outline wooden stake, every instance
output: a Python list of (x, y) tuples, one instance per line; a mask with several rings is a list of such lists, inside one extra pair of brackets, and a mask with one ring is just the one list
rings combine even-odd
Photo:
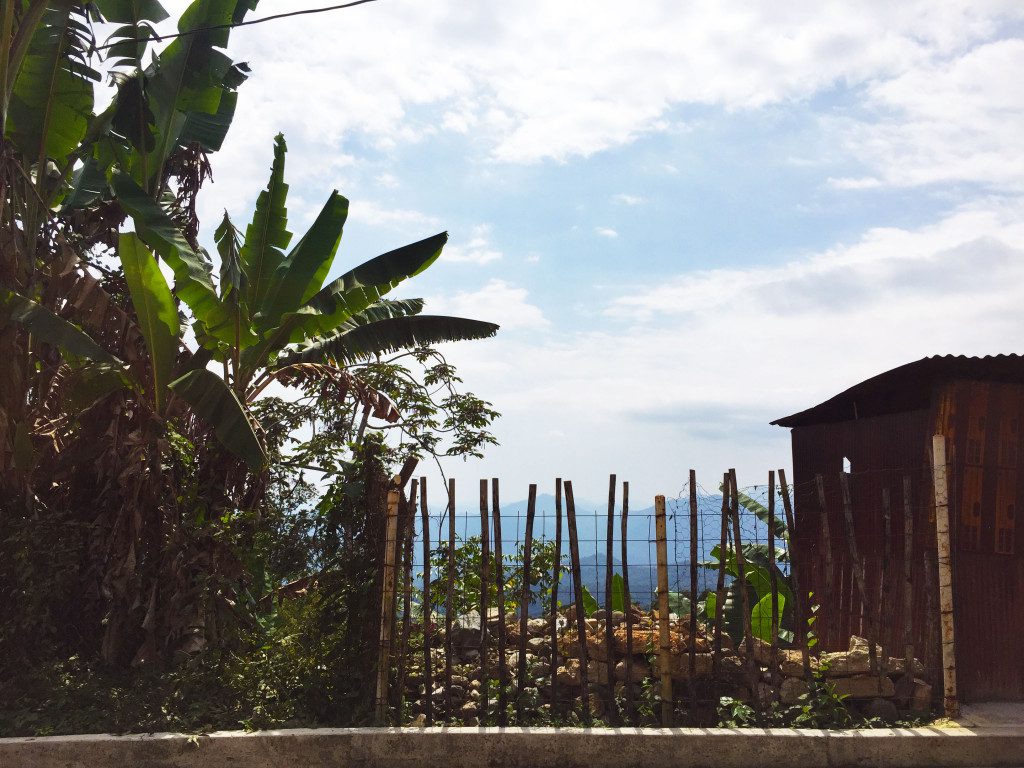
[(903, 604), (904, 620), (903, 634), (905, 654), (905, 674), (912, 680), (914, 676), (913, 668), (914, 652), (912, 615), (913, 609), (912, 599), (913, 595), (912, 567), (913, 547), (913, 529), (912, 484), (909, 474), (903, 476), (904, 522)]
[(528, 634), (528, 628), (529, 608), (531, 600), (531, 586), (530, 582), (532, 559), (532, 541), (537, 489), (536, 484), (530, 484), (529, 489), (523, 561), (523, 577), (522, 594), (520, 606), (520, 629), (517, 686), (517, 699), (516, 708), (517, 724), (522, 725), (524, 720), (524, 710), (523, 693), (526, 683), (526, 653)]
[(890, 615), (892, 580), (890, 576), (890, 570), (892, 559), (892, 521), (890, 489), (884, 486), (882, 490), (883, 514), (883, 548), (878, 599), (874, 620), (874, 626), (879, 643), (884, 647), (893, 647), (888, 642), (888, 636), (886, 632), (886, 617)]
[(728, 534), (730, 514), (731, 481), (729, 473), (724, 473), (722, 485), (722, 500), (718, 574), (716, 589), (715, 611), (713, 631), (712, 679), (716, 689), (720, 687), (720, 664), (722, 653), (722, 635), (724, 612), (725, 590), (725, 581), (727, 561)]
[(406, 509), (411, 511), (407, 514), (403, 513), (403, 520), (407, 521), (403, 536), (403, 551), (401, 568), (403, 576), (403, 605), (400, 642), (398, 656), (398, 670), (395, 689), (397, 696), (395, 703), (398, 716), (398, 723), (402, 725), (401, 716), (404, 703), (408, 661), (408, 652), (411, 628), (412, 578), (412, 563), (413, 533), (417, 500), (418, 480), (411, 480), (410, 493)]
[(496, 595), (499, 628), (498, 635), (498, 724), (502, 727), (508, 726), (507, 707), (507, 687), (508, 677), (506, 653), (506, 615), (504, 591), (503, 551), (498, 478), (492, 478), (492, 509), (494, 529), (494, 552)]
[(826, 601), (835, 601), (834, 582), (834, 570), (829, 516), (825, 493), (823, 476), (818, 473), (815, 477), (817, 491), (821, 514), (821, 534), (823, 549), (825, 571), (824, 576), (824, 594), (820, 598), (820, 603), (823, 607)]
[(481, 577), (480, 600), (481, 634), (480, 656), (481, 690), (480, 724), (485, 725), (489, 709), (488, 694), (488, 621), (489, 607), (488, 600), (490, 569), (490, 561), (488, 494), (487, 479), (481, 479), (479, 493), (481, 528)]
[(629, 482), (623, 482), (623, 494), (621, 524), (621, 556), (623, 576), (624, 609), (626, 633), (626, 648), (625, 665), (627, 682), (625, 686), (627, 717), (631, 724), (636, 725), (636, 716), (634, 704), (632, 684), (633, 672), (633, 648), (631, 600), (629, 581), (628, 548)]
[(673, 723), (673, 699), (671, 669), (671, 644), (669, 614), (669, 600), (668, 596), (669, 586), (667, 556), (667, 538), (665, 497), (659, 494), (655, 499), (656, 545), (657, 561), (657, 583), (659, 610), (659, 651), (658, 655), (661, 683), (661, 719), (663, 727), (671, 727)]
[(453, 643), (454, 595), (456, 573), (455, 552), (456, 548), (455, 497), (455, 478), (449, 478), (448, 489), (448, 552), (447, 575), (446, 608), (445, 624), (446, 628), (445, 643), (445, 689), (446, 717), (450, 718), (454, 715), (452, 700), (452, 682), (454, 655)]
[(558, 630), (558, 597), (559, 585), (562, 572), (561, 560), (562, 554), (562, 478), (555, 478), (555, 546), (550, 614), (551, 648), (550, 680), (552, 695), (552, 709), (558, 709), (558, 691), (557, 670), (559, 665)]
[(771, 599), (771, 623), (769, 671), (772, 685), (779, 685), (779, 671), (778, 652), (779, 630), (778, 582), (776, 570), (775, 518), (775, 472), (770, 470), (768, 485), (768, 537), (769, 559), (769, 579)]
[(384, 563), (380, 618), (379, 653), (377, 673), (375, 718), (378, 725), (385, 725), (387, 720), (388, 686), (392, 630), (394, 619), (395, 573), (395, 556), (400, 490), (394, 485), (388, 490), (384, 550)]
[[(842, 492), (843, 510), (846, 529), (846, 537), (854, 579), (861, 602), (861, 615), (867, 637), (869, 649), (869, 661), (871, 674), (877, 677), (879, 673), (876, 645), (876, 637), (870, 611), (863, 562), (859, 556), (852, 510), (852, 504), (848, 473), (840, 471), (840, 483)], [(881, 683), (879, 677), (878, 682), (880, 688)]]
[(689, 514), (690, 548), (690, 587), (689, 591), (690, 603), (689, 629), (690, 633), (689, 654), (689, 672), (690, 716), (692, 722), (696, 716), (698, 702), (696, 680), (697, 603), (698, 553), (698, 514), (696, 474), (694, 469), (689, 469)]
[(428, 726), (433, 726), (433, 686), (432, 645), (433, 628), (431, 600), (431, 569), (430, 524), (427, 497), (427, 481), (425, 476), (420, 479), (420, 501), (422, 525), (424, 566), (423, 609), (423, 639), (425, 694), (424, 715)]
[(959, 716), (959, 706), (957, 694), (955, 651), (954, 612), (948, 501), (946, 446), (945, 435), (933, 435), (933, 481), (934, 485), (938, 578), (942, 651), (944, 709), (946, 717), (953, 718)]
[(738, 579), (738, 588), (741, 598), (741, 606), (743, 617), (743, 632), (747, 658), (746, 660), (749, 684), (754, 705), (755, 716), (760, 724), (762, 704), (759, 688), (760, 671), (755, 656), (750, 615), (751, 609), (747, 592), (747, 583), (745, 573), (745, 559), (742, 546), (739, 506), (739, 494), (735, 469), (729, 469), (730, 478), (733, 528), (733, 548), (737, 563)]
[(605, 637), (607, 660), (608, 695), (606, 701), (607, 714), (611, 723), (616, 725), (620, 723), (620, 718), (615, 699), (615, 665), (614, 640), (614, 626), (612, 620), (612, 599), (615, 509), (616, 475), (612, 473), (609, 477), (606, 540), (605, 617)]
[(582, 593), (581, 570), (573, 491), (571, 481), (566, 481), (564, 485), (566, 499), (571, 565), (574, 589), (575, 616), (581, 666), (582, 710), (582, 718), (585, 725), (589, 727), (591, 723), (591, 715), (589, 698), (588, 657), (586, 639), (586, 628)]
[(795, 522), (788, 486), (784, 469), (778, 471), (787, 529), (787, 551), (790, 567), (790, 574), (793, 587), (794, 603), (794, 618), (797, 630), (796, 639), (801, 652), (805, 679), (809, 682), (812, 677), (807, 631), (806, 616), (804, 609), (804, 594), (801, 587), (798, 558), (794, 555), (793, 544), (796, 535)]

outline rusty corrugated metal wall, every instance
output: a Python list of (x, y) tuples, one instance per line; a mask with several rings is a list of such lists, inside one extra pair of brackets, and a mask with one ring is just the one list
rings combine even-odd
[[(936, 549), (930, 447), (931, 436), (941, 431), (948, 439), (953, 566), (958, 678), (960, 700), (1024, 700), (1024, 535), (1016, 536), (1016, 516), (1024, 501), (1024, 473), (1017, 468), (1023, 454), (1024, 385), (961, 381), (942, 385), (933, 393), (931, 409), (792, 429), (797, 530), (793, 548), (807, 582), (823, 606), (815, 627), (825, 650), (843, 649), (851, 633), (865, 635), (867, 628), (854, 579), (844, 520), (840, 482), (844, 457), (851, 462), (850, 480), (855, 534), (865, 571), (871, 614), (877, 617), (882, 645), (892, 655), (902, 654), (905, 608), (902, 603), (904, 532), (903, 476), (910, 476), (914, 535), (912, 559), (913, 599), (910, 607), (916, 655), (924, 661), (930, 681), (939, 689), (941, 675), (937, 612)], [(814, 481), (817, 473), (823, 476), (833, 562), (830, 595), (827, 589), (821, 506)], [(891, 500), (892, 556), (886, 568), (882, 492), (887, 487)], [(887, 599), (883, 594), (883, 579), (893, 580)]]
[[(797, 427), (792, 432), (794, 465), (796, 530), (794, 553), (822, 607), (815, 626), (824, 650), (844, 650), (851, 634), (866, 635), (868, 629), (855, 581), (842, 505), (840, 478), (845, 458), (851, 462), (850, 487), (857, 547), (864, 566), (870, 612), (879, 627), (878, 640), (890, 655), (903, 655), (903, 631), (905, 611), (902, 601), (905, 535), (903, 477), (910, 477), (913, 530), (912, 578), (914, 586), (911, 610), (915, 655), (923, 661), (933, 682), (939, 678), (938, 621), (928, 619), (938, 609), (935, 582), (935, 544), (930, 465), (924, 437), (931, 434), (931, 414), (925, 410), (837, 423)], [(821, 508), (815, 481), (817, 473), (823, 477), (833, 565), (829, 595)], [(891, 557), (885, 564), (883, 488), (890, 494)], [(889, 580), (889, 592), (883, 595), (883, 580)]]
[(951, 455), (951, 520), (955, 520), (953, 550), (954, 605), (958, 687), (962, 701), (995, 700), (1024, 700), (1024, 536), (1016, 536), (1016, 516), (1024, 500), (1024, 473), (1017, 468), (1024, 449), (1021, 426), (1024, 409), (1024, 385), (962, 381), (946, 384), (935, 393), (933, 413), (936, 426), (949, 440)]

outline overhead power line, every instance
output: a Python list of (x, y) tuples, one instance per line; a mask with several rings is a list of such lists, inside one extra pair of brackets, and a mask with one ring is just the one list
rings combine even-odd
[[(155, 35), (150, 37), (136, 39), (135, 42), (156, 42), (188, 36), (208, 31), (254, 25), (271, 21), (297, 16), (321, 13), (349, 8), (376, 1), (377, 0), (353, 0), (349, 2), (329, 6), (282, 13), (255, 19), (234, 23), (205, 26), (183, 32), (163, 35)], [(96, 46), (94, 50), (104, 50), (126, 40), (122, 39), (114, 43)]]

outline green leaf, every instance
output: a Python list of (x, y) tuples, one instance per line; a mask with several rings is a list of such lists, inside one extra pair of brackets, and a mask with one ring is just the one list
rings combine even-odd
[(621, 573), (614, 573), (612, 577), (611, 599), (612, 610), (625, 612), (625, 597), (624, 580)]
[(146, 341), (150, 356), (153, 388), (152, 394), (155, 410), (162, 414), (165, 401), (165, 391), (171, 379), (178, 353), (180, 328), (177, 311), (171, 291), (155, 259), (138, 236), (134, 233), (121, 233), (119, 240), (119, 255), (141, 331)]
[(71, 190), (62, 203), (62, 211), (87, 207), (101, 197), (108, 188), (106, 176), (93, 156), (89, 156), (81, 166), (75, 170), (72, 177)]
[(311, 227), (277, 268), (272, 282), (273, 288), (259, 324), (262, 329), (275, 328), (285, 312), (293, 312), (312, 297), (322, 286), (339, 246), (348, 212), (349, 202), (334, 190)]
[(266, 462), (265, 452), (247, 416), (245, 409), (235, 394), (221, 378), (209, 370), (202, 368), (190, 371), (170, 384), (170, 388), (190, 405), (197, 416), (213, 429), (219, 441), (230, 451), (245, 461), (253, 472), (261, 471)]
[(292, 235), (287, 229), (287, 212), (286, 203), (288, 186), (284, 181), (285, 155), (287, 148), (283, 135), (279, 134), (275, 137), (274, 158), (267, 187), (258, 196), (252, 221), (247, 228), (241, 254), (243, 268), (248, 277), (247, 305), (254, 308), (262, 306), (270, 291), (278, 268), (284, 261), (283, 249), (289, 245)]
[(174, 292), (192, 311), (206, 333), (222, 341), (233, 342), (234, 332), (229, 313), (220, 300), (213, 283), (209, 263), (194, 251), (168, 213), (142, 190), (137, 183), (126, 174), (115, 171), (111, 180), (111, 186), (123, 209), (132, 217), (140, 238), (165, 259), (173, 271), (175, 279)]
[(89, 80), (98, 80), (100, 76), (85, 63), (90, 33), (68, 3), (53, 3), (46, 11), (35, 31), (16, 78), (8, 113), (8, 134), (19, 151), (34, 161), (42, 155), (53, 159), (62, 166), (76, 149), (87, 132), (93, 109), (93, 87)]
[(156, 22), (163, 21), (169, 17), (167, 12), (157, 0), (92, 0), (106, 21), (111, 23), (130, 24), (145, 20)]
[(588, 617), (593, 615), (599, 609), (599, 605), (597, 601), (589, 591), (586, 586), (581, 585), (582, 600), (584, 612), (584, 617)]
[(214, 237), (221, 259), (220, 283), (221, 295), (225, 297), (230, 297), (237, 304), (247, 285), (246, 276), (242, 268), (240, 253), (241, 244), (237, 228), (233, 225), (226, 210), (222, 222), (214, 232)]
[(238, 95), (233, 92), (225, 92), (222, 96), (216, 113), (212, 114), (197, 111), (188, 113), (182, 127), (179, 139), (179, 144), (186, 145), (196, 141), (207, 151), (211, 152), (220, 150), (234, 117), (237, 105)]
[(0, 303), (9, 313), (10, 320), (20, 325), (40, 340), (73, 356), (120, 367), (120, 362), (82, 330), (50, 310), (35, 302), (18, 294), (0, 288)]
[[(771, 642), (772, 611), (772, 598), (770, 592), (760, 599), (753, 608), (751, 614), (751, 631), (754, 636), (765, 642)], [(779, 620), (781, 625), (781, 619), (786, 602), (784, 594), (779, 593), (777, 599)]]
[(446, 342), (489, 338), (496, 334), (498, 326), (492, 323), (470, 319), (442, 316), (419, 315), (386, 319), (361, 325), (326, 338), (303, 345), (295, 354), (283, 356), (282, 364), (290, 364), (298, 362), (320, 362), (331, 360), (342, 366), (380, 355)]

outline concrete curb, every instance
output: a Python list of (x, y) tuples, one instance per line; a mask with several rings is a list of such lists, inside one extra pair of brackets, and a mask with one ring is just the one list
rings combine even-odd
[(882, 768), (934, 766), (1024, 766), (1024, 727), (936, 728), (831, 731), (784, 729), (567, 729), (534, 728), (308, 729), (254, 732), (217, 732), (191, 740), (183, 734), (95, 735), (0, 739), (0, 768), (103, 768), (126, 765), (135, 768), (273, 768), (323, 766), (408, 768), (431, 766), (450, 768), (595, 768), (640, 765), (652, 768), (741, 768), (875, 766)]

